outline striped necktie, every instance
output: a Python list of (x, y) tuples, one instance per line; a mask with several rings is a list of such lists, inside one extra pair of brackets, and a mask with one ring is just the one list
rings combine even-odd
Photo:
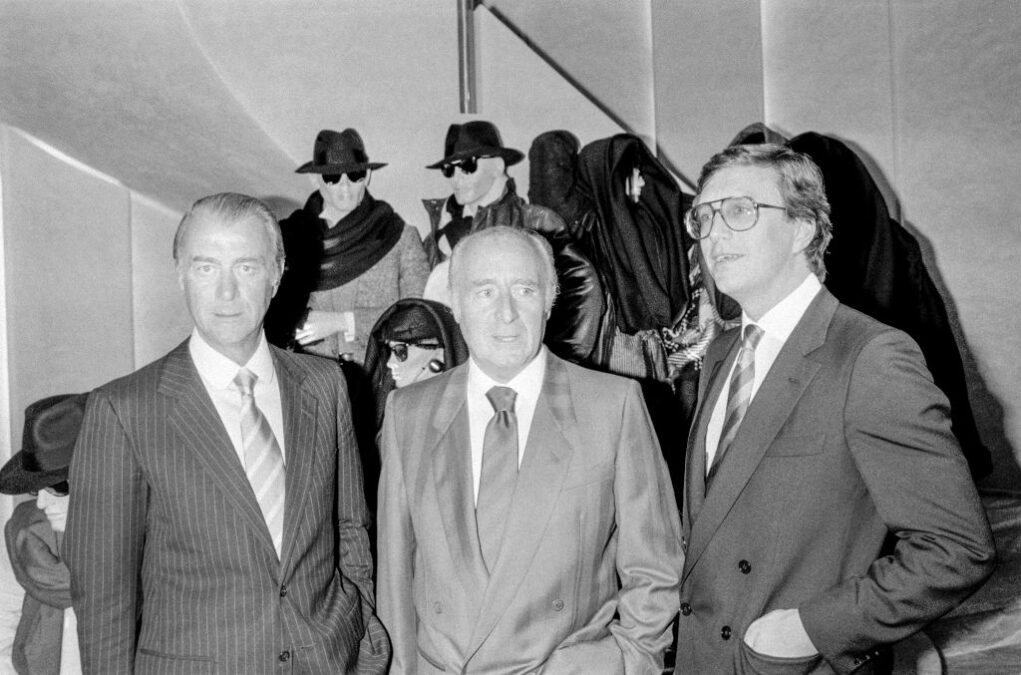
[(759, 326), (750, 323), (745, 326), (743, 341), (737, 359), (737, 363), (731, 377), (725, 418), (715, 456), (706, 477), (706, 493), (720, 466), (722, 460), (734, 439), (750, 403), (755, 374), (755, 350), (764, 332)]
[(285, 498), (285, 469), (282, 453), (275, 436), (267, 420), (256, 404), (253, 391), (257, 376), (246, 368), (241, 368), (234, 379), (242, 398), (240, 413), (243, 451), (246, 472), (264, 517), (277, 553), (281, 555)]
[(490, 573), (494, 568), (500, 551), (505, 523), (516, 483), (518, 470), (518, 437), (516, 416), (514, 410), (516, 392), (509, 387), (494, 386), (485, 394), (496, 412), (486, 427), (483, 445), (483, 453), (476, 513), (478, 533), (484, 561)]

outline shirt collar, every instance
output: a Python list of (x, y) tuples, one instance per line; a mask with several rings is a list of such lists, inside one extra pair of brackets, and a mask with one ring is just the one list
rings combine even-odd
[[(237, 363), (218, 352), (204, 340), (196, 328), (192, 332), (189, 342), (189, 351), (200, 375), (213, 389), (224, 389), (233, 386), (233, 381), (240, 368)], [(244, 366), (257, 376), (257, 381), (266, 384), (274, 383), (275, 371), (271, 354), (265, 336), (261, 335), (258, 347)]]
[(745, 326), (749, 324), (756, 324), (769, 336), (782, 342), (786, 341), (822, 287), (821, 283), (814, 273), (809, 273), (800, 285), (761, 317), (756, 323), (746, 313), (742, 312), (742, 335)]
[(504, 386), (514, 389), (518, 396), (522, 396), (531, 401), (537, 401), (540, 394), (545, 373), (547, 358), (547, 348), (543, 345), (536, 356), (519, 373), (506, 383), (499, 383), (485, 374), (475, 361), (473, 357), (469, 357), (468, 388), (469, 395), (474, 397), (483, 396), (494, 386)]

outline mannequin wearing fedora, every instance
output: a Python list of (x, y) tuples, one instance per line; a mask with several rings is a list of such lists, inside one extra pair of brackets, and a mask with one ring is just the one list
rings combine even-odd
[(82, 420), (87, 394), (64, 394), (45, 398), (26, 408), (23, 448), (0, 471), (0, 492), (12, 495), (37, 494), (36, 500), (19, 502), (5, 528), (5, 542), (15, 576), (25, 591), (21, 614), (11, 651), (11, 659), (17, 674), (53, 675), (81, 672), (74, 612), (71, 608), (70, 575), (61, 555), (67, 513), (68, 495), (67, 477), (70, 459)]
[(373, 172), (387, 164), (369, 161), (361, 137), (353, 128), (338, 132), (323, 129), (316, 138), (312, 160), (297, 168), (297, 173), (313, 174), (316, 187), (304, 206), (280, 222), (287, 258), (287, 269), (266, 317), (267, 338), (278, 346), (296, 348), (319, 355), (362, 363), (370, 330), (384, 309), (400, 298), (421, 296), (429, 268), (417, 229), (407, 225), (386, 202), (374, 199), (367, 189)]
[(558, 356), (577, 363), (587, 363), (598, 342), (600, 321), (605, 309), (604, 297), (598, 275), (592, 263), (571, 240), (563, 220), (553, 211), (545, 207), (529, 203), (517, 194), (514, 181), (505, 170), (521, 161), (524, 153), (504, 146), (498, 130), (492, 122), (478, 120), (450, 126), (446, 137), (444, 158), (425, 168), (442, 170), (454, 193), (444, 200), (423, 200), (431, 220), (431, 231), (424, 243), (433, 270), (426, 285), (424, 296), (449, 305), (446, 259), (459, 240), (470, 233), (498, 225), (532, 229), (541, 233), (554, 249), (559, 288), (557, 298), (546, 328), (545, 342)]

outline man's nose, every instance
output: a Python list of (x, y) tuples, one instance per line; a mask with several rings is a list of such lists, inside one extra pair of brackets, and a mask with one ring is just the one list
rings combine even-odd
[(507, 323), (513, 322), (518, 316), (518, 312), (515, 300), (510, 292), (501, 295), (498, 308), (500, 318)]
[(217, 284), (217, 294), (219, 298), (227, 300), (232, 299), (237, 295), (238, 283), (233, 271), (227, 271), (220, 275)]

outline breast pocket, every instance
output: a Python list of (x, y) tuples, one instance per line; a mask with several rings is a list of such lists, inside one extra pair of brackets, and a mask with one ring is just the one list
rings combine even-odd
[(567, 477), (564, 484), (564, 490), (571, 490), (585, 487), (594, 488), (600, 483), (612, 480), (614, 473), (614, 464), (612, 459), (600, 463), (582, 468), (576, 471), (571, 472)]
[(795, 457), (816, 455), (822, 453), (825, 449), (826, 434), (816, 433), (810, 434), (783, 435), (777, 438), (764, 455), (767, 457)]

